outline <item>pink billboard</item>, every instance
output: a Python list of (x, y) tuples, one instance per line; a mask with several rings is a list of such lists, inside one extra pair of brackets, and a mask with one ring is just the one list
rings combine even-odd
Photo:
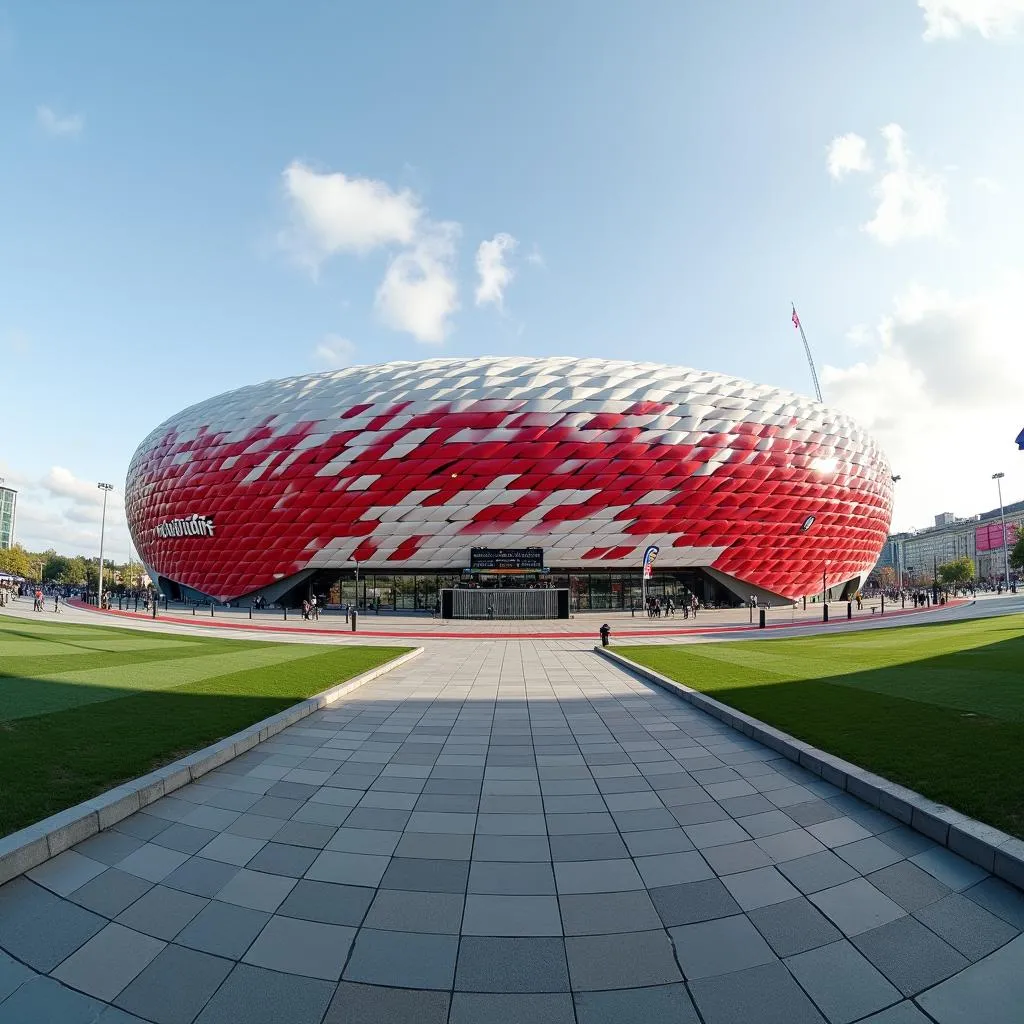
[[(1003, 531), (1000, 522), (991, 525), (983, 526), (976, 528), (976, 551), (981, 552), (1003, 549)], [(1009, 548), (1015, 544), (1017, 535), (1017, 526), (1009, 523), (1006, 528), (1006, 543)]]

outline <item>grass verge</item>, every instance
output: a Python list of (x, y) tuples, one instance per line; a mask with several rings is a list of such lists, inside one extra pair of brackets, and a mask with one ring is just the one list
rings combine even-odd
[(6, 834), (199, 749), (336, 684), (391, 660), (409, 648), (281, 644), (140, 632), (73, 624), (35, 622), (0, 616), (0, 835)]
[(827, 751), (1022, 838), (1024, 832), (1024, 614), (980, 620), (845, 633), (793, 639), (664, 646), (616, 647), (617, 652)]

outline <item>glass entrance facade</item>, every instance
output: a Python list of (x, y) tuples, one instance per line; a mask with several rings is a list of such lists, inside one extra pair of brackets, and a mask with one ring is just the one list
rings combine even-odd
[[(355, 606), (361, 609), (395, 612), (430, 612), (438, 606), (440, 589), (469, 585), (482, 587), (547, 587), (569, 589), (571, 612), (627, 611), (642, 608), (641, 573), (556, 570), (547, 575), (511, 577), (457, 574), (419, 573), (383, 573), (372, 570), (360, 571), (357, 585), (353, 571), (320, 570), (284, 596), (286, 603), (297, 604), (314, 593), (328, 606)], [(731, 607), (740, 603), (726, 588), (699, 569), (665, 570), (656, 572), (647, 583), (647, 594), (664, 602), (670, 597), (677, 605), (695, 596), (703, 607)]]

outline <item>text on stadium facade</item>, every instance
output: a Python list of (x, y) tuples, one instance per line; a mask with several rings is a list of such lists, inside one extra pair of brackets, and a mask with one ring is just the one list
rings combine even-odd
[(203, 536), (213, 537), (214, 533), (214, 522), (212, 517), (195, 514), (190, 517), (171, 519), (156, 526), (157, 537), (164, 538)]

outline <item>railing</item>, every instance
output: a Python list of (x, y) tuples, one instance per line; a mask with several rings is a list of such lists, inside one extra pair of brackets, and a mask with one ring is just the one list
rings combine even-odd
[(528, 619), (554, 619), (559, 617), (558, 598), (560, 591), (552, 589), (536, 590), (507, 590), (495, 589), (479, 590), (457, 588), (451, 591), (453, 601), (452, 618), (519, 620)]

